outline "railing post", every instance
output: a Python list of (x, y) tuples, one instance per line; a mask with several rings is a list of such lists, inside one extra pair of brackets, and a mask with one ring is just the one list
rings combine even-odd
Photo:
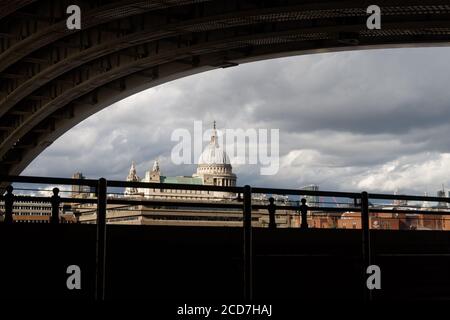
[(11, 185), (10, 185), (5, 188), (7, 192), (4, 197), (5, 212), (4, 223), (7, 224), (12, 224), (13, 222), (13, 208), (14, 198), (14, 194), (12, 193), (14, 189)]
[(106, 249), (105, 251), (106, 241), (106, 219), (107, 197), (107, 183), (106, 179), (102, 178), (98, 180), (97, 193), (97, 228), (96, 251), (96, 285), (95, 296), (96, 300), (104, 300), (105, 296), (105, 257)]
[(269, 201), (268, 209), (269, 215), (269, 229), (276, 229), (277, 225), (276, 224), (276, 217), (275, 219), (276, 211), (276, 206), (274, 203), (274, 198), (270, 196)]
[(61, 191), (57, 188), (54, 188), (53, 191), (53, 196), (51, 197), (51, 201), (52, 209), (50, 221), (51, 224), (59, 224), (59, 210), (60, 202), (59, 191)]
[(362, 238), (362, 248), (363, 276), (364, 296), (364, 300), (368, 301), (372, 300), (371, 290), (367, 288), (366, 281), (367, 276), (366, 272), (367, 268), (371, 265), (371, 256), (370, 233), (370, 226), (369, 209), (368, 192), (361, 192), (361, 216)]
[(252, 200), (251, 198), (252, 194), (251, 187), (247, 184), (244, 188), (243, 196), (244, 200), (243, 204), (244, 236), (243, 238), (244, 242), (244, 299), (248, 301), (252, 300), (253, 296), (253, 269), (252, 271), (253, 266), (252, 237)]
[(307, 199), (303, 198), (301, 200), (302, 205), (300, 205), (301, 219), (301, 229), (308, 229), (307, 212), (308, 214), (308, 205), (306, 204), (306, 200)]

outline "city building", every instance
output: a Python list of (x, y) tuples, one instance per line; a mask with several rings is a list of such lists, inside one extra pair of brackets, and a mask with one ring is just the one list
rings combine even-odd
[[(183, 202), (216, 202), (236, 204), (242, 200), (235, 193), (229, 192), (151, 188), (138, 188), (130, 187), (125, 189), (123, 197), (135, 200), (152, 200), (169, 201), (173, 203), (162, 206), (142, 205), (126, 206), (107, 204), (107, 222), (113, 224), (177, 225), (192, 226), (242, 226), (243, 222), (242, 209), (204, 208), (195, 208), (183, 206)], [(230, 160), (225, 151), (218, 141), (218, 134), (215, 121), (209, 142), (199, 157), (196, 172), (189, 176), (167, 176), (163, 174), (159, 161), (155, 160), (150, 170), (145, 172), (143, 178), (139, 177), (135, 163), (132, 162), (126, 181), (135, 182), (158, 183), (220, 186), (231, 187), (236, 186), (237, 177), (233, 172)], [(79, 204), (73, 206), (74, 213), (78, 216), (81, 223), (95, 223), (96, 217), (96, 210), (95, 205)], [(276, 221), (279, 227), (289, 227), (298, 224), (295, 211), (277, 210)], [(269, 223), (268, 210), (255, 210), (252, 217), (254, 226), (266, 227)], [(263, 195), (255, 195), (252, 201), (256, 204), (267, 204), (267, 198)], [(281, 198), (276, 201), (280, 206), (287, 199)], [(76, 190), (76, 194), (87, 193), (87, 189), (83, 191)], [(76, 175), (83, 178), (82, 174)]]
[[(319, 196), (311, 195), (303, 195), (305, 196), (301, 196), (301, 198), (305, 198), (309, 206), (313, 206), (316, 207), (320, 206), (320, 200)], [(312, 184), (310, 185), (305, 186), (301, 188), (300, 189), (300, 190), (311, 191), (319, 191), (319, 186), (317, 185)]]
[[(142, 179), (137, 174), (136, 167), (133, 161), (126, 181), (137, 182), (181, 184), (200, 185), (228, 186), (231, 187), (236, 186), (237, 177), (232, 171), (232, 166), (230, 160), (222, 146), (219, 145), (215, 121), (210, 141), (202, 153), (198, 161), (197, 171), (190, 176), (182, 176), (172, 177), (166, 176), (161, 173), (159, 160), (155, 160), (151, 170), (147, 171)], [(127, 188), (124, 195), (133, 196), (142, 196), (146, 198), (161, 199), (205, 200), (211, 200), (232, 199), (237, 196), (232, 193), (191, 190), (177, 190), (149, 188)]]
[[(13, 207), (13, 216), (14, 222), (37, 223), (48, 223), (50, 220), (52, 209), (51, 203), (42, 201), (28, 201), (24, 202), (14, 202)], [(75, 222), (74, 215), (66, 211), (68, 208), (63, 204), (61, 204), (59, 212), (60, 217), (62, 223), (71, 223)], [(0, 202), (0, 215), (3, 216), (5, 211), (4, 202)]]
[[(444, 186), (442, 186), (442, 190), (438, 190), (437, 193), (437, 197), (446, 198), (446, 196)], [(447, 209), (448, 207), (448, 202), (439, 202), (438, 204), (438, 208)]]
[[(72, 197), (81, 198), (86, 198), (95, 195), (95, 188), (89, 187), (91, 186), (76, 185), (72, 185)], [(83, 180), (87, 178), (80, 172), (77, 172), (72, 175), (72, 179), (76, 179)]]

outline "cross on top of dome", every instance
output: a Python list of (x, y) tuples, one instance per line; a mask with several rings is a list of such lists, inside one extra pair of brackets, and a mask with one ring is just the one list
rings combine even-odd
[(216, 125), (216, 121), (214, 119), (213, 125), (213, 129), (211, 137), (210, 144), (217, 146), (218, 146)]

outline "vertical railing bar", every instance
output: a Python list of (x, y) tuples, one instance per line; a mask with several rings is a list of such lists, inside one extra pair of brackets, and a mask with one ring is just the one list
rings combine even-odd
[(9, 225), (14, 223), (13, 214), (14, 195), (13, 192), (14, 189), (12, 185), (8, 185), (6, 188), (7, 193), (4, 197), (5, 215), (4, 219), (4, 223)]
[(53, 191), (53, 195), (51, 198), (51, 203), (52, 209), (51, 213), (50, 222), (52, 224), (59, 224), (59, 212), (60, 200), (59, 191), (61, 191), (57, 188), (54, 188)]
[(243, 205), (244, 235), (243, 239), (244, 243), (244, 300), (251, 301), (253, 297), (253, 260), (252, 227), (252, 207), (251, 209), (252, 201), (251, 197), (252, 195), (251, 187), (247, 184), (244, 188), (243, 197)]
[(301, 223), (300, 228), (303, 229), (308, 229), (308, 223), (307, 219), (308, 213), (308, 205), (306, 204), (306, 200), (307, 199), (303, 198), (301, 200), (302, 205), (301, 203), (300, 207), (301, 219)]
[(272, 197), (270, 197), (269, 200), (268, 210), (269, 214), (269, 226), (268, 224), (269, 229), (275, 229), (277, 228), (276, 219), (276, 210), (275, 199)]
[(366, 272), (367, 268), (371, 265), (371, 256), (370, 233), (370, 226), (369, 209), (368, 192), (361, 192), (361, 216), (362, 238), (362, 250), (363, 274), (363, 278), (364, 301), (372, 301), (372, 295), (371, 290), (367, 287), (366, 280)]
[(95, 296), (96, 300), (105, 300), (105, 278), (106, 240), (106, 219), (107, 197), (107, 184), (106, 179), (102, 178), (98, 180), (97, 195), (97, 227), (96, 250), (96, 281)]

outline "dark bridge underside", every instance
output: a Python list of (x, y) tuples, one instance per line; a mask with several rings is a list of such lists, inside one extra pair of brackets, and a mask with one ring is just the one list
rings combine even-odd
[[(233, 66), (239, 63), (290, 55), (356, 49), (435, 45), (448, 45), (450, 41), (450, 4), (446, 1), (433, 0), (407, 1), (376, 1), (382, 10), (382, 30), (366, 30), (366, 8), (373, 3), (362, 1), (329, 1), (275, 0), (270, 1), (232, 0), (158, 0), (153, 1), (107, 0), (10, 0), (0, 2), (0, 174), (18, 174), (38, 155), (62, 134), (86, 118), (113, 103), (137, 92), (183, 76), (217, 68)], [(66, 30), (66, 7), (76, 3), (82, 8), (82, 31)]]

